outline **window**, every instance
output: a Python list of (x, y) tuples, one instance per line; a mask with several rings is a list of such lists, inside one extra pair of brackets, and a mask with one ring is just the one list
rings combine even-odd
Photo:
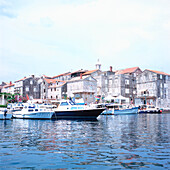
[(26, 91), (29, 91), (29, 87), (26, 87)]
[(51, 91), (52, 93), (52, 89), (51, 87)]
[(129, 93), (129, 89), (125, 89), (125, 93)]
[(35, 86), (34, 88), (34, 92), (38, 91), (37, 90)]
[(52, 100), (52, 95), (51, 98)]
[(118, 80), (117, 79), (113, 82), (116, 84), (118, 84)]
[(44, 90), (44, 94), (46, 92), (45, 88)]
[(56, 91), (56, 88), (54, 88), (54, 91)]
[(31, 86), (33, 83), (33, 81), (31, 79), (30, 82)]
[(160, 75), (160, 79), (162, 79), (162, 75)]
[(56, 99), (58, 99), (58, 96), (56, 94)]
[(90, 98), (92, 98), (92, 93), (90, 93)]
[(63, 102), (59, 105), (63, 106), (70, 105), (66, 102)]
[(129, 80), (126, 79), (125, 82), (126, 85), (129, 85)]

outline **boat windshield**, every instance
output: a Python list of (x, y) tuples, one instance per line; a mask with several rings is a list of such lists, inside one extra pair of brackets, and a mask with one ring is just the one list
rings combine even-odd
[(70, 100), (69, 103), (72, 105), (76, 105), (74, 102)]
[(148, 106), (148, 108), (156, 108), (153, 106)]

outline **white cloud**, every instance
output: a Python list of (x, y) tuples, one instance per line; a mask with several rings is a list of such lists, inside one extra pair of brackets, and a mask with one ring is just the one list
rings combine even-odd
[[(170, 43), (167, 37), (164, 41), (161, 37), (166, 37), (170, 32), (169, 26), (170, 18), (169, 6), (169, 1), (164, 0), (160, 2), (158, 1), (146, 1), (124, 0), (120, 1), (114, 0), (99, 0), (78, 2), (74, 1), (66, 1), (69, 3), (63, 3), (63, 1), (58, 1), (51, 0), (49, 1), (28, 1), (26, 6), (22, 1), (17, 1), (16, 5), (13, 0), (8, 2), (15, 4), (15, 8), (7, 8), (9, 13), (13, 10), (17, 17), (12, 19), (6, 17), (0, 16), (1, 30), (0, 37), (1, 35), (0, 48), (2, 49), (9, 50), (16, 58), (18, 60), (23, 56), (29, 56), (30, 60), (32, 59), (38, 63), (39, 59), (44, 64), (48, 55), (48, 61), (59, 63), (68, 62), (65, 66), (69, 67), (69, 64), (72, 64), (72, 68), (76, 67), (76, 69), (79, 65), (74, 66), (74, 60), (80, 62), (83, 60), (85, 66), (88, 66), (90, 62), (94, 62), (93, 56), (96, 58), (105, 57), (104, 64), (111, 64), (113, 56), (120, 56), (120, 60), (128, 64), (131, 61), (125, 56), (138, 56), (138, 52), (137, 48), (145, 49), (145, 51), (140, 51), (144, 57), (147, 50), (151, 58), (159, 54), (155, 52), (160, 47), (165, 46), (164, 43)], [(167, 54), (170, 54), (169, 48), (164, 48)], [(157, 42), (156, 46), (153, 42)], [(29, 59), (25, 59), (25, 61), (29, 61)], [(4, 1), (5, 4), (8, 1)]]

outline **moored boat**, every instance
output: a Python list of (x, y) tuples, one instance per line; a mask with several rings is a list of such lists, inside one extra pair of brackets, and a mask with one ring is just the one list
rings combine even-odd
[(10, 109), (13, 116), (13, 118), (28, 119), (51, 119), (53, 114), (54, 114), (54, 112), (52, 108), (48, 108), (47, 105), (41, 104), (35, 104), (23, 103), (22, 106), (21, 104), (19, 109), (17, 105), (15, 106), (17, 107), (12, 107), (12, 104)]
[(142, 105), (141, 107), (140, 105), (139, 113), (162, 113), (162, 110), (158, 108), (153, 105)]
[(131, 107), (126, 105), (116, 104), (108, 104), (110, 105), (106, 105), (106, 110), (102, 112), (102, 115), (115, 115), (130, 114), (137, 114), (138, 112), (138, 107)]
[(57, 107), (54, 111), (54, 116), (53, 114), (52, 118), (57, 119), (63, 118), (66, 119), (66, 118), (71, 119), (95, 119), (106, 109), (102, 108), (97, 108), (91, 107), (87, 105), (78, 105), (72, 101), (70, 100), (64, 100), (59, 102)]

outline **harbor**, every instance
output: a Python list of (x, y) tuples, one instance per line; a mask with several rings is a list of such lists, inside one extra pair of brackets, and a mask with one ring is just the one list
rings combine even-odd
[(170, 160), (170, 130), (169, 126), (170, 122), (170, 113), (164, 114), (147, 114), (125, 115), (101, 115), (95, 120), (34, 120), (22, 119), (0, 120), (0, 154), (1, 158), (0, 165), (1, 169), (103, 169), (168, 169), (170, 166), (169, 162)]
[(170, 0), (159, 1), (152, 0), (148, 1), (122, 0), (38, 0), (34, 1), (12, 0), (0, 0), (0, 132), (0, 170), (111, 170), (170, 170), (170, 56), (170, 8)]

